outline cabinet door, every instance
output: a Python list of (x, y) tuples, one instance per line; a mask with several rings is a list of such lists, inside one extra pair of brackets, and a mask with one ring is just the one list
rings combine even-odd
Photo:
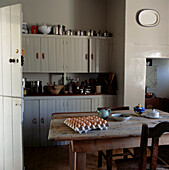
[(39, 101), (37, 100), (25, 100), (24, 103), (24, 107), (23, 124), (24, 146), (27, 147), (40, 146), (39, 139), (40, 136), (39, 131)]
[[(51, 117), (52, 113), (63, 112), (64, 112), (64, 100), (57, 99), (55, 100), (40, 100), (40, 145), (43, 146), (50, 146), (54, 144), (55, 144), (55, 142), (49, 141), (48, 140), (48, 135), (50, 124)], [(61, 142), (57, 142), (58, 145)]]
[(64, 44), (64, 55), (66, 67), (65, 66), (65, 71), (68, 72), (88, 72), (88, 39), (84, 38), (66, 38)]
[(41, 70), (41, 66), (40, 49), (40, 38), (38, 37), (31, 37), (25, 36), (24, 44), (25, 46), (24, 45), (25, 51), (25, 60), (23, 68), (24, 73), (25, 72), (40, 72)]
[(97, 39), (97, 43), (96, 48), (98, 48), (97, 53), (98, 61), (99, 67), (96, 68), (96, 72), (109, 72), (110, 70), (110, 55), (111, 45), (110, 40), (105, 39), (101, 40), (103, 39), (99, 39), (98, 41)]
[(41, 69), (41, 72), (48, 72), (49, 68), (48, 67), (49, 53), (48, 55), (49, 46), (48, 45), (49, 41), (48, 43), (48, 38), (41, 38), (40, 41), (40, 53), (41, 67), (40, 65)]
[(89, 55), (90, 53), (89, 62), (90, 72), (98, 72), (96, 73), (103, 72), (109, 72), (110, 68), (110, 58), (111, 44), (109, 39), (90, 39), (90, 48)]
[(82, 99), (68, 99), (67, 102), (68, 103), (67, 106), (68, 106), (67, 111), (70, 112), (88, 112), (92, 111), (92, 100), (90, 99), (84, 99), (80, 98)]

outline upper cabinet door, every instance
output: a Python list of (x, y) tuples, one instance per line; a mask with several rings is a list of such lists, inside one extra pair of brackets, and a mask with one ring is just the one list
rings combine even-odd
[(98, 54), (97, 55), (99, 59), (98, 58), (99, 62), (99, 68), (98, 66), (96, 72), (109, 72), (110, 70), (110, 56), (111, 44), (109, 39), (100, 40), (102, 39), (98, 40), (97, 41), (97, 46), (99, 49), (97, 50)]
[(48, 39), (48, 71), (51, 72), (63, 72), (64, 68), (64, 61), (63, 57), (64, 58), (63, 54), (64, 50), (64, 42), (62, 38), (51, 37), (49, 38)]
[(49, 42), (48, 43), (48, 38), (44, 37), (46, 38), (41, 38), (40, 41), (40, 50), (41, 48), (40, 52), (41, 64), (41, 72), (48, 72), (49, 68), (48, 62), (49, 58), (49, 56), (48, 52), (49, 48), (48, 44)]
[(22, 44), (25, 50), (25, 57), (24, 55), (25, 60), (23, 68), (24, 73), (25, 72), (40, 72), (41, 70), (40, 63), (41, 65), (40, 46), (40, 39), (39, 37), (35, 37), (29, 36), (31, 37), (26, 36), (24, 37), (23, 38), (23, 44)]
[(0, 95), (17, 97), (21, 97), (21, 6), (19, 5), (13, 5), (15, 6), (5, 7), (0, 9), (0, 39), (2, 43), (0, 45), (0, 76), (1, 80), (0, 87)]
[(72, 37), (74, 38), (66, 38), (64, 44), (64, 63), (66, 64), (65, 69), (66, 72), (71, 72), (76, 73), (74, 72), (87, 73), (88, 71), (88, 39), (86, 38), (76, 38)]
[(90, 43), (89, 54), (89, 69), (90, 67), (89, 72), (97, 72), (95, 73), (104, 72), (109, 72), (110, 70), (110, 58), (111, 44), (109, 39), (90, 39), (89, 45)]

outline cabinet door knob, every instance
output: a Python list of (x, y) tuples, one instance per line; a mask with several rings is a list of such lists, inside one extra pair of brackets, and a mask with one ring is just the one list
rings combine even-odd
[(44, 118), (41, 118), (41, 123), (44, 124)]
[(33, 124), (36, 124), (37, 122), (35, 117), (32, 121)]
[(45, 59), (45, 53), (42, 53), (42, 59)]
[(39, 53), (36, 53), (36, 58), (39, 59)]
[(85, 57), (86, 60), (88, 60), (88, 54), (86, 54)]
[(15, 59), (10, 58), (9, 61), (11, 63), (15, 63)]

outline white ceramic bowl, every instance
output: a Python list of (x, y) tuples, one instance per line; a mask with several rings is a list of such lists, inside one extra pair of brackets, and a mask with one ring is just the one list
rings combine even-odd
[(38, 31), (44, 34), (49, 34), (51, 31), (51, 26), (43, 25), (42, 25), (38, 27)]
[(129, 120), (132, 116), (123, 114), (121, 113), (117, 113), (119, 114), (113, 114), (110, 116), (113, 120), (120, 121), (125, 121)]

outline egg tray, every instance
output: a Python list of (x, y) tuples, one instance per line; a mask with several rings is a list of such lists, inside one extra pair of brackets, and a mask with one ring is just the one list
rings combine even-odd
[(98, 117), (99, 116), (88, 116), (84, 117), (80, 117), (72, 118), (67, 118), (64, 122), (66, 125), (72, 129), (80, 134), (83, 133), (87, 133), (88, 131), (96, 129), (101, 130), (105, 130), (109, 128), (109, 125), (107, 121), (103, 119)]

